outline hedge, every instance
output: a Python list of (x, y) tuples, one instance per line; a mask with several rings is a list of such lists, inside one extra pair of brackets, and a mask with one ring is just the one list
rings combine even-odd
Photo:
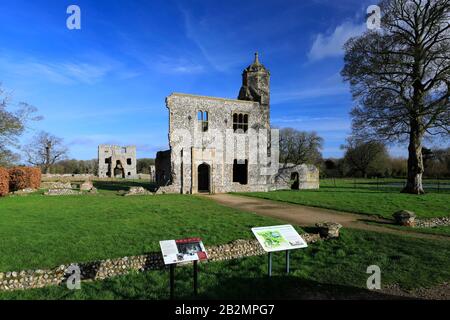
[(41, 183), (41, 172), (39, 168), (27, 167), (14, 167), (9, 170), (9, 190), (13, 192), (16, 191), (26, 189), (28, 188), (35, 189), (39, 188)]
[(25, 168), (21, 167), (15, 167), (9, 169), (9, 188), (11, 192), (12, 192), (28, 188), (30, 184), (29, 176)]
[(28, 188), (36, 189), (40, 188), (41, 184), (41, 169), (36, 167), (24, 167), (26, 168), (22, 168), (27, 172), (29, 185)]
[(9, 174), (8, 170), (5, 169), (0, 167), (0, 197), (7, 195), (9, 192)]

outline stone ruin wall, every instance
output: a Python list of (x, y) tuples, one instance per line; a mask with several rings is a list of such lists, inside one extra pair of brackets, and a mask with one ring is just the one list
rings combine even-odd
[[(98, 176), (101, 178), (109, 178), (120, 177), (128, 179), (138, 179), (136, 167), (137, 162), (136, 153), (136, 147), (134, 146), (120, 147), (122, 146), (100, 145), (98, 149)], [(120, 166), (121, 164), (120, 176), (115, 175), (115, 169), (120, 162)]]
[[(169, 141), (171, 149), (164, 152), (158, 153), (156, 164), (157, 170), (157, 176), (161, 176), (161, 172), (171, 172), (173, 184), (170, 188), (178, 190), (183, 193), (196, 193), (196, 178), (192, 182), (192, 177), (197, 177), (197, 167), (204, 162), (210, 165), (212, 178), (211, 185), (212, 192), (222, 193), (235, 190), (236, 184), (232, 180), (233, 165), (225, 163), (225, 153), (217, 154), (219, 149), (215, 144), (220, 134), (224, 139), (226, 130), (233, 130), (233, 113), (243, 113), (249, 115), (249, 129), (269, 129), (268, 120), (259, 103), (255, 102), (180, 94), (172, 94), (166, 101), (169, 112)], [(263, 186), (267, 185), (267, 176), (260, 175), (261, 165), (248, 164), (248, 182), (247, 189), (261, 190)], [(243, 140), (245, 152), (240, 155), (244, 160), (249, 158), (247, 135), (236, 133), (232, 135), (236, 145)], [(201, 132), (200, 122), (196, 119), (199, 111), (208, 112), (208, 132)], [(186, 143), (177, 139), (176, 130), (182, 130), (186, 132), (185, 136), (200, 137), (193, 142)], [(189, 157), (189, 162), (181, 164), (181, 153), (184, 158)], [(166, 186), (167, 180), (161, 180), (160, 186)], [(166, 154), (170, 151), (170, 157)]]

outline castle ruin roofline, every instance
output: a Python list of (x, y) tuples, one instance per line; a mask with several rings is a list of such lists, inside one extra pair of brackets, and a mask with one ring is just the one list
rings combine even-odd
[(108, 148), (136, 148), (136, 145), (129, 145), (125, 146), (117, 145), (104, 144), (100, 144), (99, 147)]
[(195, 98), (203, 100), (221, 101), (226, 102), (230, 102), (244, 104), (253, 105), (257, 104), (258, 105), (260, 104), (258, 102), (242, 100), (229, 98), (224, 98), (208, 96), (190, 94), (173, 92), (166, 99), (166, 105), (169, 98), (174, 97), (184, 97)]

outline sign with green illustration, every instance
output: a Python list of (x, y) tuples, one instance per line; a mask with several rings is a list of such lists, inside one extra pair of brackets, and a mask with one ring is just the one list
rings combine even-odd
[(280, 226), (262, 227), (256, 228), (252, 228), (253, 233), (263, 248), (267, 252), (272, 252), (290, 250), (303, 248), (307, 247), (307, 245), (303, 238), (297, 232), (292, 225), (282, 225)]

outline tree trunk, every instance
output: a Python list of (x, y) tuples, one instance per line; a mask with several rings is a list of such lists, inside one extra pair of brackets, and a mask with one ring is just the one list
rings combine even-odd
[(406, 185), (402, 191), (404, 193), (417, 194), (417, 195), (425, 193), (423, 189), (422, 181), (422, 177), (424, 170), (422, 151), (422, 146), (421, 142), (422, 138), (420, 134), (419, 126), (417, 123), (413, 123), (411, 128), (410, 139), (408, 150), (409, 152), (407, 174), (407, 181)]

